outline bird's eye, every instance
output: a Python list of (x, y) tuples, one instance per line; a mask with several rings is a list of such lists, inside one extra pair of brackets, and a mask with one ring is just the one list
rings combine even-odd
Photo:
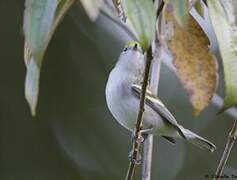
[(127, 47), (122, 50), (125, 52), (129, 49)]

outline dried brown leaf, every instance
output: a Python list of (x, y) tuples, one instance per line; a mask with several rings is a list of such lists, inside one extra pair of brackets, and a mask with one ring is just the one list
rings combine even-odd
[(178, 24), (173, 16), (170, 12), (166, 12), (166, 23), (173, 26), (173, 31), (172, 29), (173, 35), (168, 42), (168, 47), (169, 47), (174, 56), (174, 64), (177, 69), (178, 76), (188, 95), (192, 105), (194, 109), (194, 115), (198, 115), (205, 107), (207, 107), (216, 89), (217, 83), (217, 75), (216, 71), (217, 69), (217, 65), (215, 57), (209, 50), (209, 41), (206, 35), (203, 31), (200, 26), (193, 17), (189, 14), (187, 21), (187, 27), (182, 27)]

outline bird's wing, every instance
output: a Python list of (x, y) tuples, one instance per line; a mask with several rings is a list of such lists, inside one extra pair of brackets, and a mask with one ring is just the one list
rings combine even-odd
[[(171, 113), (159, 99), (148, 89), (147, 89), (146, 93), (146, 97), (145, 102), (148, 106), (158, 113), (162, 118), (166, 122), (171, 125), (176, 129), (178, 130), (179, 134), (185, 138), (185, 137), (176, 120), (172, 114)], [(140, 85), (134, 84), (132, 86), (132, 91), (135, 96), (139, 99), (140, 99), (140, 96), (142, 88)]]

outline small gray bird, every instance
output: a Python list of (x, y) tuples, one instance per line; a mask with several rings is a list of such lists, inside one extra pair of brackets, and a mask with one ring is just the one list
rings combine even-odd
[[(121, 53), (117, 63), (111, 72), (108, 79), (106, 87), (106, 99), (108, 107), (115, 119), (123, 126), (128, 130), (133, 131), (136, 124), (136, 120), (139, 108), (141, 88), (145, 66), (145, 58), (140, 47), (138, 43), (133, 43), (124, 48), (123, 52)], [(194, 133), (178, 124), (174, 117), (161, 101), (158, 97), (154, 96), (148, 89), (146, 95), (145, 106), (142, 134), (150, 134), (159, 135), (163, 137), (170, 142), (174, 144), (175, 142), (175, 138), (185, 139), (189, 142), (201, 148), (206, 149), (212, 152), (216, 149), (214, 144), (203, 138)]]

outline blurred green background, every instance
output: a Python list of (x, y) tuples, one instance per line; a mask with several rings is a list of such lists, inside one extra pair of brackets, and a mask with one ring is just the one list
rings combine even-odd
[[(25, 69), (23, 57), (23, 46), (24, 42), (22, 25), (24, 5), (24, 0), (13, 1), (1, 0), (0, 5), (0, 57), (1, 61), (0, 70), (0, 79), (1, 85), (0, 92), (0, 180), (90, 180), (123, 179), (128, 165), (128, 153), (131, 147), (130, 133), (119, 125), (112, 117), (106, 106), (104, 94), (104, 89), (108, 75), (123, 47), (124, 43), (128, 40), (123, 31), (103, 16), (100, 16), (96, 22), (90, 22), (83, 9), (79, 6), (74, 6), (67, 15), (59, 27), (48, 49), (42, 69), (39, 101), (36, 118), (32, 118), (27, 104), (24, 98), (24, 83)], [(233, 120), (224, 115), (217, 115), (218, 110), (210, 105), (199, 117), (192, 117), (192, 110), (183, 89), (174, 74), (163, 65), (159, 90), (160, 97), (175, 115), (180, 123), (216, 144), (217, 149), (213, 154), (199, 149), (187, 143), (180, 141), (174, 147), (159, 137), (155, 137), (153, 165), (152, 178), (156, 179), (169, 180), (173, 179), (182, 180), (202, 180), (206, 174), (211, 175), (215, 171), (229, 131), (232, 126)], [(237, 164), (236, 147), (234, 147), (226, 169), (225, 173), (237, 175)], [(137, 179), (140, 174), (138, 168)]]

